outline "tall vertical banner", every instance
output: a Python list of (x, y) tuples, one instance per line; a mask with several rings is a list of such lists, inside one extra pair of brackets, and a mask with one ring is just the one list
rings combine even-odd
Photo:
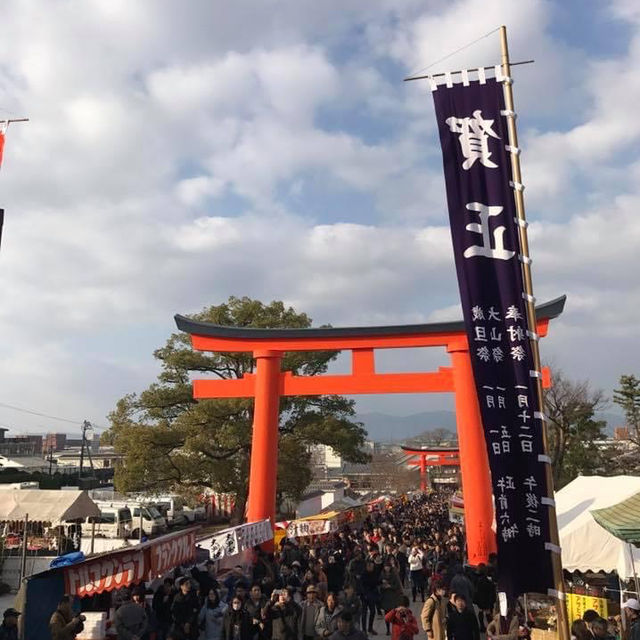
[(449, 214), (457, 274), (470, 353), (489, 458), (495, 504), (498, 548), (498, 589), (510, 595), (532, 592), (547, 593), (553, 586), (548, 507), (550, 503), (544, 465), (550, 462), (544, 454), (541, 417), (534, 367), (527, 321), (511, 169), (509, 142), (502, 84), (494, 78), (469, 81), (465, 71), (462, 84), (432, 85), (443, 158)]

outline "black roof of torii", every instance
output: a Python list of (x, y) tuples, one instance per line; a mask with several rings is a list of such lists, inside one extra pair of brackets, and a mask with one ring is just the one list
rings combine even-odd
[[(207, 336), (223, 338), (249, 339), (316, 338), (335, 338), (359, 336), (382, 336), (463, 332), (465, 328), (463, 320), (435, 323), (404, 325), (349, 327), (291, 328), (265, 328), (229, 326), (194, 320), (182, 315), (175, 315), (175, 319), (178, 329), (193, 335)], [(536, 307), (537, 320), (553, 319), (559, 316), (563, 311), (566, 300), (566, 294)]]
[(406, 445), (400, 445), (402, 450), (406, 452), (427, 453), (459, 453), (459, 446), (441, 446), (419, 445), (414, 446)]

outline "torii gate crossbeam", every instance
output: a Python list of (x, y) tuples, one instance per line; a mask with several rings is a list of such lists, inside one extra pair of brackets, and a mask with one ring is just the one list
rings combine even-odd
[[(193, 347), (198, 350), (220, 352), (251, 352), (256, 360), (256, 372), (234, 380), (196, 380), (193, 384), (195, 398), (251, 397), (255, 399), (247, 520), (256, 521), (268, 518), (275, 523), (279, 409), (280, 396), (304, 395), (454, 392), (463, 492), (465, 499), (465, 524), (469, 564), (485, 562), (496, 547), (495, 537), (491, 529), (493, 518), (492, 492), (486, 447), (464, 325), (462, 321), (431, 324), (377, 327), (297, 329), (270, 329), (222, 326), (175, 316), (178, 328), (191, 334)], [(437, 372), (376, 373), (374, 352), (377, 348), (445, 347), (451, 358), (452, 367), (440, 367)], [(282, 355), (289, 351), (320, 351), (325, 350), (352, 351), (352, 372), (344, 375), (297, 376), (280, 370)], [(562, 313), (565, 301), (564, 296), (539, 307), (537, 332), (542, 338), (547, 334), (549, 321)]]

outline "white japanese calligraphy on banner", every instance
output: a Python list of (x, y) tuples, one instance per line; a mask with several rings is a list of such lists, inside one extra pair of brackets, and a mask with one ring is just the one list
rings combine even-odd
[(537, 339), (536, 328), (527, 324), (521, 253), (514, 189), (523, 187), (512, 176), (507, 117), (502, 87), (496, 80), (483, 78), (475, 82), (435, 87), (433, 94), (443, 157), (450, 225), (467, 338), (488, 455), (495, 502), (498, 544), (499, 590), (513, 595), (529, 591), (544, 592), (553, 586), (551, 555), (546, 543), (550, 540), (549, 511), (550, 489), (547, 485), (540, 405), (536, 378), (542, 374), (535, 370), (530, 339)]
[(145, 555), (143, 550), (111, 555), (99, 558), (92, 562), (86, 562), (68, 567), (64, 569), (65, 592), (81, 597), (89, 596), (118, 588), (125, 587), (138, 582), (144, 578), (146, 573), (145, 560)]
[(287, 528), (287, 537), (293, 538), (316, 535), (321, 535), (329, 533), (336, 530), (337, 526), (335, 522), (331, 520), (297, 520), (290, 523)]
[(151, 549), (151, 570), (154, 575), (160, 576), (173, 567), (182, 565), (195, 558), (196, 553), (195, 542), (195, 531), (190, 531), (161, 542), (154, 543)]
[(210, 557), (214, 560), (218, 560), (239, 554), (256, 546), (273, 539), (273, 531), (271, 525), (270, 520), (266, 520), (252, 523), (248, 523), (220, 531), (210, 538), (199, 541), (200, 546), (209, 547)]

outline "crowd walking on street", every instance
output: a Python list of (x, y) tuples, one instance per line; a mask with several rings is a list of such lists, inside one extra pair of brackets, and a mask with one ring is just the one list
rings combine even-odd
[[(509, 601), (505, 617), (496, 610), (496, 556), (489, 557), (489, 563), (472, 569), (464, 566), (464, 539), (462, 527), (449, 521), (449, 493), (432, 492), (394, 500), (381, 510), (370, 514), (360, 528), (345, 526), (339, 530), (314, 539), (284, 539), (272, 554), (255, 547), (251, 567), (239, 565), (220, 575), (213, 560), (203, 565), (178, 569), (158, 587), (150, 600), (143, 584), (124, 595), (113, 620), (118, 640), (367, 640), (380, 634), (395, 640), (410, 640), (419, 635), (428, 640), (480, 640), (482, 634), (492, 640), (528, 640), (529, 623), (519, 603)], [(53, 640), (72, 640), (76, 634), (61, 632), (79, 627), (79, 619), (72, 617), (65, 602), (51, 620)], [(640, 640), (640, 605), (630, 599), (626, 608), (632, 632), (628, 640)], [(596, 616), (583, 636), (576, 627), (574, 640), (610, 640), (597, 631), (608, 623)]]

